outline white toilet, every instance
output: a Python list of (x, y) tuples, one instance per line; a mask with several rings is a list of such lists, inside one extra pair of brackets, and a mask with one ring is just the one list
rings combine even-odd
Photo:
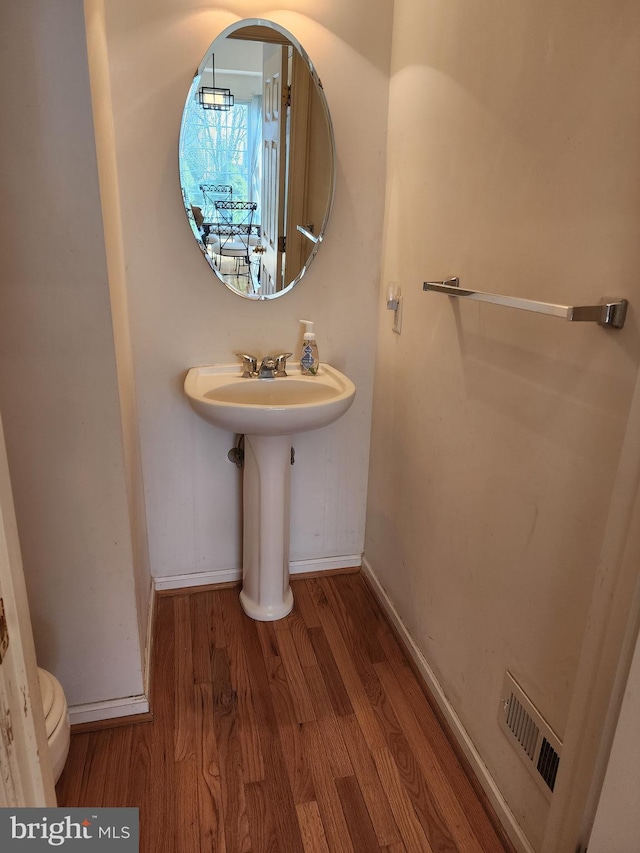
[(58, 680), (46, 670), (38, 668), (39, 681), (42, 698), (46, 729), (55, 781), (57, 782), (61, 774), (68, 755), (70, 740), (70, 728), (67, 703), (62, 687)]

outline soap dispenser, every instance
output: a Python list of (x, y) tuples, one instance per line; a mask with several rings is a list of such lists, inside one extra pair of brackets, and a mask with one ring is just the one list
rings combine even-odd
[(305, 375), (317, 375), (319, 367), (319, 358), (313, 321), (305, 320), (300, 320), (300, 323), (304, 324), (306, 328), (303, 338), (303, 344), (300, 359), (301, 373)]

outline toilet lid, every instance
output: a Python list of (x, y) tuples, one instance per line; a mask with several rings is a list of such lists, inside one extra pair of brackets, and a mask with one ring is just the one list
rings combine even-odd
[(55, 729), (62, 716), (66, 713), (66, 700), (61, 685), (53, 675), (39, 667), (38, 671), (40, 688), (41, 692), (47, 737), (49, 737)]

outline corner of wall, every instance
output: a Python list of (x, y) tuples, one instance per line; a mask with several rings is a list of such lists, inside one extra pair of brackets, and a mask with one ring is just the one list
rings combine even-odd
[(149, 593), (153, 601), (140, 450), (133, 360), (130, 334), (126, 279), (116, 161), (109, 64), (106, 40), (104, 0), (85, 0), (85, 14), (90, 83), (107, 267), (118, 385), (131, 534), (140, 648), (146, 670), (145, 648), (148, 641), (149, 617)]

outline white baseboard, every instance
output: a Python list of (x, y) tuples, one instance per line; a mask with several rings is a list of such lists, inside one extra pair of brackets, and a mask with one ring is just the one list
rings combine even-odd
[[(156, 591), (196, 587), (206, 585), (236, 582), (242, 579), (242, 568), (231, 568), (197, 573), (186, 573), (177, 575), (153, 578), (153, 586)], [(360, 566), (362, 558), (361, 554), (293, 561), (290, 564), (290, 573), (295, 574), (316, 571), (320, 572), (335, 569), (355, 567)]]
[(446, 696), (436, 676), (414, 641), (386, 592), (379, 581), (367, 559), (363, 555), (362, 562), (362, 570), (369, 582), (379, 603), (398, 632), (406, 648), (416, 665), (430, 692), (444, 716), (456, 740), (495, 811), (511, 841), (520, 853), (535, 853), (532, 848), (466, 730)]
[(162, 577), (157, 577), (152, 579), (153, 584), (155, 591), (178, 589), (233, 582), (240, 580), (242, 576), (242, 569), (232, 568), (204, 572), (188, 573)]
[(362, 560), (362, 554), (352, 555), (294, 561), (290, 562), (290, 574), (294, 574), (319, 571), (317, 572), (339, 569), (360, 567)]
[(69, 720), (71, 725), (108, 720), (133, 715), (149, 713), (149, 702), (147, 696), (140, 695), (119, 699), (107, 700), (100, 702), (73, 706), (69, 707)]

